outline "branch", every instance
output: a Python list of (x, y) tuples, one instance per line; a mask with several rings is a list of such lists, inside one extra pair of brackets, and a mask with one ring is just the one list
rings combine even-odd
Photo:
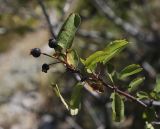
[(49, 27), (50, 32), (54, 39), (56, 39), (55, 33), (54, 32), (52, 28), (53, 28), (48, 14), (46, 10), (45, 5), (44, 6), (43, 0), (38, 0), (38, 2), (43, 12), (45, 17), (48, 24), (48, 29)]
[(143, 102), (140, 100), (139, 100), (135, 97), (131, 95), (130, 94), (120, 90), (121, 89), (117, 89), (119, 88), (115, 86), (112, 86), (103, 81), (103, 79), (102, 79), (97, 75), (92, 73), (87, 76), (87, 77), (81, 73), (82, 72), (78, 69), (73, 68), (73, 66), (69, 64), (68, 64), (66, 60), (63, 60), (58, 57), (53, 55), (54, 56), (49, 55), (45, 53), (40, 53), (44, 55), (45, 55), (54, 59), (56, 59), (63, 64), (65, 64), (63, 65), (73, 73), (77, 73), (78, 74), (81, 81), (84, 82), (89, 83), (86, 81), (90, 79), (88, 78), (93, 78), (94, 76), (94, 78), (97, 82), (101, 82), (103, 85), (104, 86), (107, 88), (111, 89), (111, 90), (116, 92), (133, 101), (137, 103), (146, 108), (149, 106)]
[(156, 106), (160, 107), (160, 101), (148, 100), (143, 100), (143, 104), (144, 103), (150, 106), (150, 107), (155, 106), (156, 108)]
[(153, 125), (160, 125), (160, 122), (158, 121), (154, 121), (150, 123)]
[(119, 88), (114, 86), (109, 85), (103, 81), (99, 76), (98, 78), (102, 83), (104, 86), (120, 94), (133, 101), (137, 103), (146, 108), (147, 107), (149, 106), (147, 105), (143, 102), (139, 100), (135, 97), (131, 95), (130, 94), (120, 90), (121, 89), (117, 89)]

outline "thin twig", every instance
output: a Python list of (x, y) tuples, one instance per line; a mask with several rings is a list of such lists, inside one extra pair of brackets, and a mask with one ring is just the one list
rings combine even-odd
[[(137, 103), (146, 108), (147, 107), (149, 106), (147, 105), (143, 102), (140, 100), (139, 100), (135, 97), (131, 95), (130, 94), (120, 90), (120, 89), (117, 88), (119, 87), (114, 87), (104, 82), (103, 79), (102, 79), (98, 76), (94, 74), (90, 74), (92, 78), (93, 77), (98, 81), (100, 81), (103, 85), (104, 86), (120, 94), (133, 101)], [(70, 70), (74, 72), (72, 73), (76, 73), (80, 75), (78, 76), (82, 79), (83, 78), (87, 78), (84, 80), (83, 81), (87, 83), (86, 80), (90, 77), (84, 77), (84, 76), (81, 72), (81, 71), (74, 68), (65, 61), (57, 57), (51, 56), (51, 57), (56, 59), (62, 63), (63, 63), (65, 67), (66, 67)]]
[(150, 123), (153, 125), (160, 125), (160, 122), (158, 121), (154, 121)]
[(137, 103), (146, 108), (147, 107), (148, 107), (145, 103), (139, 100), (135, 97), (131, 95), (130, 94), (120, 90), (120, 88), (119, 90), (117, 86), (116, 88), (114, 85), (114, 87), (110, 85), (109, 85), (103, 81), (103, 78), (102, 80), (99, 76), (97, 79), (101, 81), (104, 86), (111, 89), (112, 90), (113, 90), (118, 93), (133, 101)]
[(54, 65), (62, 62), (54, 62), (47, 65)]
[(56, 39), (55, 32), (54, 34), (53, 28), (51, 22), (51, 21), (47, 12), (45, 6), (43, 2), (43, 0), (38, 0), (38, 2), (41, 7), (45, 17), (48, 24), (48, 29), (49, 27), (50, 32), (54, 39)]
[(144, 103), (147, 105), (152, 106), (154, 106), (157, 107), (155, 106), (160, 107), (160, 101), (150, 100), (143, 100), (143, 104)]

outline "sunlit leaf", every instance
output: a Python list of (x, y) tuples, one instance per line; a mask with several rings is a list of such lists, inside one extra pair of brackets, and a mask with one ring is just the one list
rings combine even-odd
[(79, 62), (79, 58), (75, 50), (71, 49), (73, 50), (69, 50), (67, 53), (67, 61), (69, 65), (71, 65), (76, 68), (77, 67)]
[(82, 86), (79, 82), (77, 85), (75, 85), (73, 90), (72, 93), (70, 104), (70, 111), (71, 115), (77, 115), (80, 108), (81, 102), (82, 91), (83, 85)]
[(68, 111), (69, 109), (69, 107), (67, 103), (64, 98), (63, 98), (57, 85), (58, 84), (53, 84), (51, 85), (56, 95), (59, 97), (66, 108)]
[(136, 64), (131, 64), (133, 65), (130, 65), (124, 68), (120, 73), (119, 77), (120, 79), (124, 79), (129, 76), (136, 74), (142, 71), (143, 70), (140, 65)]
[(150, 95), (152, 99), (156, 100), (160, 100), (160, 92), (156, 93), (158, 92), (153, 91), (149, 93), (151, 94)]
[(106, 63), (116, 55), (120, 53), (128, 44), (128, 41), (124, 40), (116, 40), (114, 41), (110, 43), (109, 42), (109, 46), (108, 44), (104, 50), (106, 55), (105, 57), (105, 60), (103, 61), (104, 65)]
[(137, 94), (138, 99), (149, 99), (149, 97), (148, 93), (147, 93), (143, 91), (139, 91)]
[(80, 24), (81, 20), (80, 16), (77, 14), (73, 13), (70, 15), (69, 16), (63, 25), (58, 35), (57, 40), (58, 45), (64, 49), (69, 49), (72, 45), (73, 40), (75, 36), (75, 34)]
[(157, 93), (160, 93), (160, 75), (158, 75), (156, 79), (156, 85), (153, 91)]
[(145, 80), (145, 77), (139, 77), (135, 79), (130, 82), (128, 89), (129, 92), (132, 92), (138, 89), (139, 85)]
[(120, 95), (114, 92), (114, 93), (111, 94), (112, 102), (112, 116), (114, 121), (119, 122), (124, 119), (124, 103)]
[(106, 63), (116, 55), (122, 51), (126, 46), (129, 43), (125, 40), (116, 40), (112, 42), (108, 45), (107, 46), (103, 51), (98, 51), (94, 53), (87, 58), (84, 63), (85, 65), (88, 69), (92, 69), (92, 71), (95, 67), (97, 63)]
[(109, 63), (107, 65), (107, 74), (112, 83), (114, 84), (114, 80), (116, 75), (116, 72), (113, 65)]
[(84, 64), (85, 64), (85, 60), (81, 58), (80, 59), (81, 63)]

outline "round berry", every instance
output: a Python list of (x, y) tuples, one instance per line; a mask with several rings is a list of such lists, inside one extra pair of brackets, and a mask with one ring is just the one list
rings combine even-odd
[(35, 48), (33, 49), (32, 49), (30, 53), (32, 56), (37, 58), (38, 57), (41, 55), (41, 50), (39, 48)]
[(54, 39), (49, 39), (49, 40), (48, 44), (50, 48), (56, 48), (58, 46), (56, 40)]
[(49, 65), (45, 63), (42, 65), (42, 72), (48, 73), (47, 72), (49, 69)]

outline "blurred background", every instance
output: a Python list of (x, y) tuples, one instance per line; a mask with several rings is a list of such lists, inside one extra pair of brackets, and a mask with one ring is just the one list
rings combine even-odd
[[(48, 40), (52, 37), (48, 28), (48, 22), (47, 22), (40, 5), (40, 0), (0, 0), (0, 84), (0, 129), (144, 129), (145, 122), (142, 118), (143, 111), (144, 109), (138, 105), (130, 102), (126, 102), (125, 115), (125, 120), (120, 123), (113, 123), (111, 116), (111, 103), (109, 97), (110, 93), (103, 93), (95, 96), (84, 89), (81, 110), (77, 116), (71, 117), (64, 106), (55, 95), (50, 87), (50, 83), (53, 82), (58, 84), (63, 95), (66, 99), (70, 98), (72, 89), (76, 82), (76, 78), (61, 65), (57, 64), (46, 74), (41, 72), (41, 64), (51, 62), (53, 61), (43, 56), (40, 58), (36, 59), (29, 55), (31, 49), (37, 47), (41, 48), (45, 53), (53, 53), (53, 50), (48, 47)], [(44, 4), (52, 25), (53, 31), (57, 34), (63, 22), (71, 12), (76, 12), (80, 14), (82, 18), (82, 22), (74, 40), (74, 47), (82, 58), (85, 58), (97, 50), (103, 49), (110, 41), (117, 39), (127, 39), (130, 43), (128, 47), (117, 57), (111, 61), (118, 71), (130, 63), (139, 63), (144, 69), (143, 75), (146, 77), (144, 84), (139, 88), (147, 92), (153, 89), (156, 77), (160, 70), (160, 0), (74, 0), (42, 0)]]

